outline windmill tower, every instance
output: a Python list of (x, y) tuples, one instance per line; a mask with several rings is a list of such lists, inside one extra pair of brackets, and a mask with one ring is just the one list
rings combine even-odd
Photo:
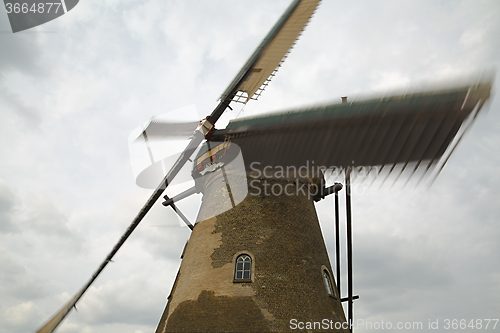
[[(313, 320), (317, 322), (328, 319), (323, 325), (340, 324), (346, 321), (332, 274), (332, 270), (310, 192), (311, 184), (308, 178), (253, 178), (251, 190), (244, 200), (233, 208), (216, 216), (212, 213), (214, 208), (247, 191), (247, 179), (235, 172), (230, 164), (208, 175), (203, 183), (203, 200), (196, 225), (184, 251), (182, 263), (163, 315), (156, 332), (181, 331), (282, 331), (290, 329), (290, 320), (295, 318), (300, 321)], [(268, 192), (271, 187), (275, 192), (289, 189), (278, 196)], [(308, 192), (293, 192), (297, 188), (305, 188)]]
[[(440, 171), (455, 147), (489, 96), (492, 80), (484, 79), (457, 87), (435, 91), (420, 92), (369, 100), (328, 105), (252, 118), (234, 120), (224, 129), (215, 129), (215, 123), (232, 102), (256, 99), (272, 78), (317, 7), (319, 0), (294, 0), (221, 96), (219, 106), (198, 124), (189, 143), (166, 175), (161, 175), (158, 186), (126, 231), (88, 282), (39, 332), (52, 332), (76, 304), (188, 161), (193, 161), (193, 175), (197, 186), (166, 200), (163, 204), (174, 209), (193, 231), (182, 256), (183, 260), (157, 331), (292, 331), (294, 323), (317, 322), (334, 331), (348, 331), (339, 293), (316, 214), (313, 201), (330, 192), (323, 180), (324, 167), (350, 173), (360, 167), (377, 168), (391, 173), (399, 164), (412, 175), (417, 171)], [(196, 224), (192, 225), (176, 207), (175, 202), (197, 192), (203, 192), (203, 200)], [(179, 126), (152, 120), (141, 136), (146, 140), (157, 136), (175, 136)], [(326, 327), (308, 327), (304, 329), (318, 330)], [(199, 149), (200, 144), (206, 140), (207, 147)]]

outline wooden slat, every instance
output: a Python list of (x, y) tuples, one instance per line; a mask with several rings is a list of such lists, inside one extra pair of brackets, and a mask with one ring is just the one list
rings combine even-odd
[(220, 97), (219, 100), (224, 100), (233, 93), (238, 91), (247, 93), (248, 96), (247, 101), (250, 99), (278, 67), (289, 51), (310, 19), (321, 0), (295, 0), (280, 19), (271, 30)]

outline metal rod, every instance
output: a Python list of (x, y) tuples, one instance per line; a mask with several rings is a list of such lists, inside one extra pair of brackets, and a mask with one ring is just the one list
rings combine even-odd
[(221, 168), (221, 169), (228, 194), (233, 208), (236, 206), (235, 203), (230, 186), (224, 167), (223, 165)]
[(336, 276), (337, 290), (339, 295), (341, 295), (341, 285), (340, 256), (340, 231), (339, 224), (340, 226), (339, 213), (339, 204), (338, 191), (336, 191), (334, 200), (335, 204), (335, 235), (336, 257)]
[(335, 193), (339, 191), (343, 188), (342, 184), (338, 183), (334, 183), (334, 185), (328, 187), (324, 187), (320, 189), (317, 194), (313, 197), (313, 200), (317, 202), (321, 200), (327, 196), (331, 194)]
[[(345, 302), (348, 301), (348, 297), (343, 297), (345, 298), (341, 298), (341, 302)], [(359, 299), (359, 295), (355, 295), (351, 298), (354, 300)]]
[[(170, 204), (171, 207), (190, 229), (193, 230), (194, 227), (187, 218), (176, 206), (172, 201)], [(169, 200), (168, 196), (166, 195), (163, 197), (167, 200)]]
[(346, 171), (345, 179), (346, 187), (346, 211), (347, 233), (347, 251), (348, 285), (348, 317), (349, 331), (352, 333), (353, 308), (353, 304), (352, 267), (352, 227), (351, 204), (351, 183), (350, 178), (351, 168), (349, 167)]
[(161, 204), (164, 206), (168, 206), (189, 196), (193, 194), (199, 193), (199, 192), (195, 185), (194, 187), (190, 188), (171, 198), (169, 198), (166, 194), (164, 197), (165, 201)]

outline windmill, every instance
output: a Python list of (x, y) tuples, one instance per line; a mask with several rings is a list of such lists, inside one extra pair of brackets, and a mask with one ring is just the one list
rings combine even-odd
[[(217, 120), (235, 98), (245, 101), (259, 94), (259, 90), (274, 73), (316, 7), (318, 1), (294, 1), (279, 21), (223, 94), (219, 105), (197, 128), (190, 143), (119, 241), (88, 283), (49, 324), (58, 324), (71, 309), (104, 268), (179, 171), (203, 140), (225, 142), (240, 146), (245, 163), (258, 162), (260, 166), (294, 166), (298, 168), (307, 160), (315, 160), (317, 165), (333, 165), (346, 169), (362, 166), (385, 166), (390, 170), (395, 165), (415, 162), (414, 170), (429, 170), (436, 163), (440, 169), (447, 157), (446, 149), (459, 132), (460, 126), (470, 114), (475, 115), (489, 96), (490, 83), (486, 81), (443, 91), (412, 94), (362, 102), (333, 105), (255, 119), (234, 121), (226, 129), (218, 131), (214, 127)], [(260, 300), (260, 323), (283, 320), (271, 311), (272, 307)], [(201, 220), (194, 230), (193, 236), (185, 252), (183, 267), (193, 251), (195, 233), (202, 232), (207, 220)], [(321, 180), (306, 174), (303, 180), (294, 180), (295, 187), (301, 182), (321, 187)], [(329, 297), (328, 284), (317, 278), (324, 271), (320, 264), (315, 280), (323, 289), (323, 294)], [(205, 208), (218, 203), (216, 196), (205, 191)], [(306, 202), (303, 197), (297, 197), (299, 209), (294, 216), (304, 211), (304, 204), (313, 207), (310, 199)], [(181, 275), (174, 288), (172, 299), (181, 294), (183, 274), (181, 269)], [(248, 271), (258, 274), (261, 258), (254, 254), (255, 269), (242, 270), (242, 277)], [(272, 178), (274, 183), (285, 187), (290, 184), (289, 179)], [(260, 283), (256, 277), (244, 286), (238, 283), (239, 289), (249, 288)], [(332, 289), (331, 308), (338, 308), (339, 298)], [(166, 200), (175, 209), (174, 203), (189, 192)], [(208, 175), (203, 181), (213, 180), (222, 184), (222, 180), (214, 175)], [(320, 259), (326, 263), (327, 274), (332, 272), (327, 259)], [(334, 142), (343, 149), (330, 149)], [(230, 264), (230, 279), (233, 284), (233, 270)], [(238, 214), (237, 208), (224, 214)], [(276, 280), (286, 280), (287, 276), (277, 276)], [(290, 229), (290, 234), (299, 231), (298, 227)], [(362, 146), (362, 142), (368, 142), (372, 145)], [(278, 202), (267, 206), (281, 206)], [(249, 210), (256, 205), (244, 206)], [(245, 294), (246, 300), (254, 296)], [(205, 229), (206, 236), (213, 234)], [(271, 200), (283, 200), (277, 196)], [(247, 261), (242, 257), (244, 268)], [(253, 253), (244, 253), (251, 258)], [(274, 233), (284, 231), (282, 227)], [(274, 221), (276, 226), (283, 222)], [(221, 302), (231, 302), (224, 298)], [(212, 296), (205, 294), (210, 301)], [(316, 223), (313, 219), (310, 224)]]

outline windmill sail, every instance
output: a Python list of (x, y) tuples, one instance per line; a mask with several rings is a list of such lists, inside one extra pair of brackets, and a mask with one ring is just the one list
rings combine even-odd
[(163, 120), (157, 119), (151, 119), (147, 125), (141, 133), (133, 140), (138, 141), (146, 140), (145, 138), (149, 139), (153, 139), (180, 138), (187, 138), (192, 136), (194, 131), (199, 124), (199, 122), (168, 122)]
[(224, 100), (230, 96), (232, 92), (238, 92), (233, 100), (246, 103), (251, 98), (256, 99), (264, 89), (279, 67), (284, 60), (312, 16), (318, 5), (321, 0), (295, 0), (289, 7), (264, 39), (220, 97), (219, 100)]
[(479, 83), (444, 90), (423, 92), (348, 103), (334, 104), (307, 109), (234, 120), (223, 130), (218, 130), (213, 133), (213, 138), (218, 140), (229, 139), (240, 146), (244, 156), (247, 170), (267, 166), (300, 167), (312, 162), (317, 166), (344, 168), (352, 166), (380, 166), (414, 162), (419, 164), (423, 161), (434, 164), (443, 156), (464, 122), (470, 115), (478, 112), (490, 95), (492, 81), (484, 81)]

